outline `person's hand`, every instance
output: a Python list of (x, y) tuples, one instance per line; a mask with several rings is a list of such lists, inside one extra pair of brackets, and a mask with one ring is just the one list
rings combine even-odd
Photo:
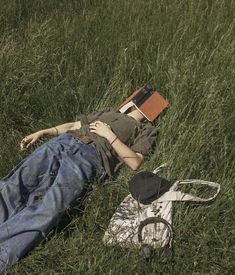
[(27, 149), (39, 139), (40, 139), (41, 136), (42, 138), (42, 133), (38, 132), (31, 134), (23, 138), (20, 144), (20, 148), (21, 150), (25, 150)]
[(115, 135), (112, 130), (110, 126), (107, 124), (100, 121), (96, 121), (91, 123), (90, 124), (90, 128), (89, 126), (90, 132), (91, 132), (96, 134), (100, 136), (105, 138), (110, 141), (111, 140), (115, 137)]

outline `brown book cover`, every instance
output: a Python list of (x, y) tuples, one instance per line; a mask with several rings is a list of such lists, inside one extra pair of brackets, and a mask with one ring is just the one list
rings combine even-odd
[(119, 110), (121, 113), (125, 113), (130, 107), (135, 106), (149, 121), (153, 121), (154, 119), (158, 117), (163, 110), (168, 107), (169, 103), (156, 91), (151, 91), (148, 95), (144, 101), (142, 100), (140, 105), (136, 104), (133, 100), (138, 94), (142, 92), (146, 85), (136, 91), (131, 95), (120, 105)]

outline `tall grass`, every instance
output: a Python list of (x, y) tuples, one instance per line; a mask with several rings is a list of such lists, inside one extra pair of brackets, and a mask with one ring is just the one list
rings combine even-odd
[(128, 193), (127, 183), (132, 174), (127, 168), (122, 169), (116, 179), (103, 187), (97, 187), (89, 197), (82, 201), (80, 208), (65, 217), (48, 239), (10, 270), (10, 274), (192, 274), (233, 274), (235, 266), (235, 241), (234, 222), (235, 218), (234, 159), (234, 105), (235, 101), (234, 84), (234, 17), (235, 3), (231, 0), (212, 1), (208, 0), (189, 1), (177, 0), (166, 1), (94, 0), (48, 0), (29, 1), (23, 0), (1, 0), (0, 19), (0, 127), (0, 175), (4, 176), (17, 162), (28, 154), (18, 151), (18, 144), (22, 136), (36, 130), (74, 120), (82, 113), (87, 113), (103, 106), (117, 106), (122, 99), (144, 83), (150, 83), (169, 101), (170, 107), (164, 116), (160, 117), (155, 124), (160, 133), (154, 154), (145, 163), (141, 169), (150, 171), (166, 161), (168, 166), (161, 174), (170, 179), (196, 178), (219, 182), (222, 188), (219, 197), (210, 205), (198, 206), (179, 204), (175, 206), (174, 217), (174, 260), (168, 263), (162, 263), (157, 260), (147, 263), (138, 256), (138, 251), (130, 249), (108, 248), (103, 245), (101, 239), (108, 222), (116, 207)]

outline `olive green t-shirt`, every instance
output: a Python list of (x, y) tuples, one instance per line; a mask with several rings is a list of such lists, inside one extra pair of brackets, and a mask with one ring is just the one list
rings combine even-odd
[(89, 131), (89, 125), (90, 123), (98, 120), (108, 124), (117, 137), (125, 144), (129, 147), (135, 152), (140, 153), (144, 156), (148, 156), (151, 152), (157, 135), (157, 131), (155, 127), (149, 123), (144, 123), (136, 121), (135, 119), (125, 114), (121, 113), (117, 110), (113, 108), (106, 108), (99, 111), (94, 112), (87, 115), (83, 115), (79, 117), (81, 124), (81, 128), (78, 130), (79, 134), (87, 136), (93, 141), (96, 148), (100, 156), (103, 166), (110, 177), (118, 169), (122, 161), (113, 149), (109, 142), (104, 138), (97, 135)]

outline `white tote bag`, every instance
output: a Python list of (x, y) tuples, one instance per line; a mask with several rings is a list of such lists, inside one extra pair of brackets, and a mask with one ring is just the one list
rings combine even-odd
[[(200, 180), (191, 179), (187, 180), (178, 180), (172, 185), (170, 189), (150, 204), (142, 204), (133, 198), (131, 194), (126, 197), (119, 206), (111, 219), (102, 241), (107, 245), (119, 245), (123, 247), (143, 247), (148, 246), (154, 249), (157, 248), (164, 248), (168, 247), (171, 248), (173, 236), (172, 227), (172, 220), (173, 202), (191, 202), (204, 203), (212, 201), (218, 194), (220, 190), (220, 185), (217, 183)], [(189, 186), (187, 185), (207, 186), (215, 189), (215, 194), (208, 198), (200, 198), (178, 190), (180, 186)]]

